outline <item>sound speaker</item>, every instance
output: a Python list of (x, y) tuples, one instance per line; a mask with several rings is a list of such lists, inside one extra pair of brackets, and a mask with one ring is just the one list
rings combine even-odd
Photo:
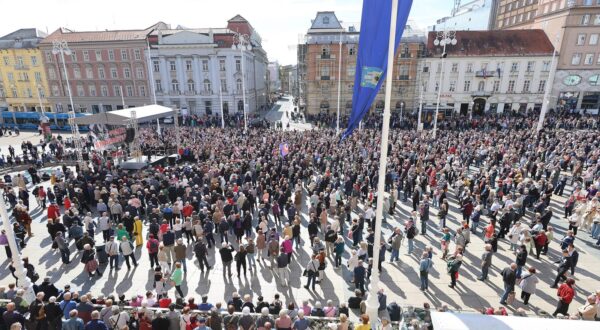
[(135, 132), (134, 128), (127, 128), (126, 133), (125, 143), (129, 143), (133, 142), (133, 141), (135, 137)]

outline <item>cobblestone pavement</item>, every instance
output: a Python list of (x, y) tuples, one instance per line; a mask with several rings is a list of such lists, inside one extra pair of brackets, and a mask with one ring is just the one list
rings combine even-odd
[[(460, 273), (459, 282), (455, 289), (448, 288), (449, 281), (445, 262), (440, 259), (440, 237), (437, 226), (437, 211), (433, 207), (426, 235), (419, 235), (415, 241), (415, 249), (411, 255), (407, 254), (406, 241), (401, 248), (400, 262), (388, 263), (390, 256), (387, 252), (381, 276), (381, 284), (388, 296), (388, 303), (395, 301), (400, 304), (420, 305), (426, 301), (437, 307), (445, 305), (453, 309), (471, 310), (489, 306), (498, 307), (503, 285), (499, 272), (515, 259), (506, 240), (500, 240), (498, 252), (494, 257), (488, 281), (484, 282), (476, 280), (480, 275), (480, 256), (484, 249), (482, 234), (471, 238)], [(208, 260), (214, 267), (210, 272), (200, 273), (191, 246), (188, 247), (187, 271), (183, 288), (184, 293), (189, 296), (209, 295), (211, 301), (227, 301), (235, 290), (242, 294), (264, 295), (266, 300), (271, 300), (275, 293), (280, 293), (286, 301), (292, 300), (300, 304), (305, 299), (310, 302), (332, 300), (336, 303), (347, 300), (353, 293), (351, 274), (345, 267), (334, 269), (331, 257), (325, 273), (325, 278), (314, 292), (303, 289), (306, 279), (301, 276), (301, 269), (308, 263), (310, 250), (306, 228), (307, 222), (308, 199), (304, 195), (302, 217), (304, 227), (302, 231), (303, 247), (295, 252), (291, 264), (290, 286), (284, 287), (279, 284), (278, 275), (270, 267), (269, 261), (258, 260), (256, 267), (248, 271), (247, 276), (237, 276), (234, 269), (232, 278), (223, 276), (220, 258), (212, 248)], [(101, 265), (102, 277), (90, 281), (80, 262), (81, 255), (71, 241), (71, 264), (62, 266), (59, 252), (51, 249), (51, 242), (46, 229), (46, 213), (39, 208), (32, 196), (30, 200), (34, 237), (28, 239), (23, 255), (28, 257), (42, 278), (48, 276), (60, 287), (68, 283), (77, 290), (99, 294), (125, 294), (128, 298), (152, 289), (152, 275), (146, 248), (137, 248), (135, 255), (139, 262), (139, 267), (128, 270), (123, 264), (119, 271), (109, 271), (107, 264)], [(550, 244), (550, 253), (539, 260), (529, 257), (526, 266), (536, 266), (540, 280), (536, 294), (532, 296), (529, 306), (524, 306), (518, 301), (507, 308), (514, 310), (521, 306), (530, 313), (553, 312), (556, 304), (556, 290), (548, 288), (556, 274), (556, 266), (553, 262), (558, 259), (558, 241), (564, 234), (568, 225), (562, 217), (565, 197), (553, 196), (551, 206), (555, 215), (550, 223), (556, 228), (555, 240)], [(575, 243), (581, 253), (575, 276), (577, 280), (577, 294), (570, 308), (571, 312), (583, 304), (586, 296), (600, 287), (597, 264), (600, 260), (600, 253), (587, 232), (580, 232)], [(434, 246), (434, 266), (430, 274), (430, 288), (428, 292), (419, 291), (418, 260), (425, 246)], [(388, 218), (382, 229), (387, 240), (393, 228), (406, 220), (412, 207), (410, 201), (398, 205), (395, 215)], [(447, 223), (453, 233), (461, 219), (453, 193), (449, 193), (451, 208)], [(4, 286), (14, 281), (8, 270), (9, 263), (4, 253), (0, 251), (0, 285)], [(344, 256), (344, 265), (350, 251), (348, 246)], [(481, 227), (487, 224), (487, 217), (483, 217)], [(95, 237), (97, 243), (102, 241), (101, 234)], [(168, 292), (174, 297), (174, 287)], [(344, 234), (348, 228), (347, 222), (344, 227)], [(565, 196), (570, 192), (570, 188), (565, 191)], [(517, 287), (517, 298), (521, 292)], [(527, 217), (532, 217), (529, 211)]]

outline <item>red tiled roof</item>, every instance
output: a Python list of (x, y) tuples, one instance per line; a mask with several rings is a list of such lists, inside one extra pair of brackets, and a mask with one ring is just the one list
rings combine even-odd
[(125, 30), (103, 31), (93, 31), (75, 32), (68, 30), (59, 28), (43, 40), (40, 44), (46, 44), (51, 43), (54, 41), (79, 42), (92, 42), (115, 41), (145, 40), (148, 30)]
[[(554, 49), (552, 44), (543, 30), (539, 29), (533, 30), (506, 30), (484, 31), (456, 31), (457, 45), (446, 46), (446, 53), (450, 56), (499, 56), (532, 55), (551, 55)], [(442, 52), (442, 47), (433, 45), (438, 33), (433, 31), (428, 34), (427, 49), (429, 56), (439, 56)]]

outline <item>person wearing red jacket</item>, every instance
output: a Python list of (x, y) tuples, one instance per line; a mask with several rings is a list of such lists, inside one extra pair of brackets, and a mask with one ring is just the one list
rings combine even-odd
[(52, 203), (47, 209), (47, 215), (49, 219), (57, 220), (60, 216), (60, 210), (57, 204), (56, 203)]
[(184, 218), (185, 219), (192, 216), (193, 210), (194, 212), (194, 207), (188, 202), (186, 202), (186, 204), (183, 208), (181, 212)]
[(556, 310), (552, 315), (556, 317), (558, 313), (568, 316), (568, 309), (570, 304), (574, 297), (575, 293), (574, 287), (575, 285), (575, 280), (572, 278), (568, 278), (565, 283), (561, 285), (558, 289), (557, 294), (559, 298)]

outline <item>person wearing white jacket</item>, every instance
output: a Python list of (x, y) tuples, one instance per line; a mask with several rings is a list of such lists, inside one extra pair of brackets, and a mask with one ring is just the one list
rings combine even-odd
[(131, 258), (134, 268), (138, 266), (134, 253), (134, 247), (132, 243), (128, 240), (126, 236), (123, 236), (119, 248), (124, 257), (127, 268), (130, 269), (130, 264), (129, 259)]

